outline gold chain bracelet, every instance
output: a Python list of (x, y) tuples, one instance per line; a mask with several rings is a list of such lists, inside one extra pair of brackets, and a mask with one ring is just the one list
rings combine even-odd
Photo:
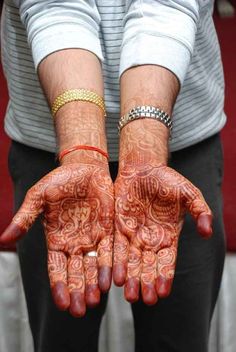
[(61, 107), (70, 102), (77, 101), (84, 101), (93, 103), (100, 107), (103, 111), (105, 116), (106, 116), (106, 112), (104, 99), (94, 92), (84, 89), (72, 89), (64, 92), (57, 97), (53, 103), (51, 109), (52, 116), (55, 117), (56, 114)]

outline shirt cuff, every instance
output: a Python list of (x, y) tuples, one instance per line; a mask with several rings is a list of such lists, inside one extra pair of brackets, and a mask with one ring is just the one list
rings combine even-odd
[(124, 44), (121, 51), (120, 72), (120, 77), (124, 71), (134, 66), (145, 65), (149, 64), (162, 66), (174, 73), (182, 86), (191, 58), (191, 53), (188, 47), (179, 41), (170, 37), (145, 34), (143, 33), (129, 39), (129, 41)]
[(45, 28), (37, 33), (32, 39), (31, 44), (33, 59), (37, 70), (38, 66), (43, 59), (54, 52), (65, 49), (70, 49), (75, 48), (84, 49), (89, 51), (93, 53), (103, 62), (103, 57), (99, 38), (89, 30), (78, 24), (67, 24), (63, 23), (63, 27), (60, 22), (52, 26)]

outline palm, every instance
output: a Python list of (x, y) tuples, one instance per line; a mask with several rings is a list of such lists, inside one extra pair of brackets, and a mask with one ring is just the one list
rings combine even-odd
[(69, 255), (85, 253), (95, 249), (97, 245), (104, 237), (112, 235), (113, 213), (113, 201), (112, 186), (110, 178), (103, 170), (97, 167), (88, 166), (84, 167), (66, 167), (64, 166), (54, 171), (51, 181), (44, 190), (44, 198), (46, 202), (44, 217), (44, 223), (49, 249), (54, 250), (61, 250)]
[(169, 293), (174, 274), (177, 252), (177, 244), (183, 221), (185, 211), (188, 209), (196, 220), (202, 214), (211, 214), (210, 210), (206, 204), (199, 190), (186, 179), (172, 169), (165, 166), (157, 166), (143, 165), (139, 167), (130, 167), (121, 171), (115, 184), (116, 204), (116, 230), (114, 264), (114, 279), (119, 286), (125, 282), (125, 297), (132, 302), (138, 299), (139, 281), (141, 281), (143, 299), (148, 305), (156, 302), (158, 296), (165, 296)]
[[(48, 267), (50, 282), (55, 300), (60, 309), (66, 309), (69, 305), (72, 314), (79, 316), (85, 314), (85, 304), (92, 306), (98, 303), (100, 298), (100, 290), (107, 291), (110, 285), (112, 260), (113, 226), (114, 210), (113, 187), (107, 167), (82, 164), (68, 164), (54, 170), (43, 178), (28, 191), (23, 204), (15, 216), (10, 229), (14, 239), (22, 235), (23, 231), (27, 231), (39, 214), (43, 212), (43, 218), (48, 250)], [(97, 257), (89, 257), (86, 253), (97, 250)]]

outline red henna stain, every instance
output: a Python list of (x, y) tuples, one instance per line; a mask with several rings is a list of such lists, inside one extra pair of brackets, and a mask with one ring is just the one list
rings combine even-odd
[[(84, 296), (85, 285), (84, 266), (82, 259), (84, 254), (94, 250), (98, 251), (98, 247), (101, 237), (110, 236), (109, 240), (102, 242), (100, 259), (103, 264), (110, 266), (109, 271), (111, 271), (112, 259), (114, 206), (114, 197), (113, 184), (109, 172), (108, 162), (102, 156), (97, 157), (97, 153), (85, 152), (65, 157), (61, 166), (50, 172), (32, 187), (28, 191), (21, 207), (14, 217), (12, 222), (5, 231), (0, 238), (0, 243), (8, 243), (18, 240), (30, 227), (39, 215), (43, 212), (43, 222), (49, 255), (48, 256), (48, 269), (53, 298), (58, 307), (63, 310), (67, 309), (70, 303), (70, 312), (75, 316), (83, 316), (86, 311)], [(88, 133), (91, 137), (91, 145), (98, 142), (102, 143), (98, 147), (102, 149), (106, 149), (106, 139), (101, 140), (100, 130), (103, 125), (101, 117), (97, 121), (97, 113), (93, 116), (88, 112), (88, 121), (93, 128), (80, 133), (81, 144), (86, 144)], [(100, 294), (97, 279), (97, 264), (89, 263), (86, 272), (86, 283), (97, 284), (97, 289), (91, 291), (97, 298)], [(65, 123), (61, 132), (65, 134), (70, 130), (78, 139), (78, 124), (71, 129), (71, 124)], [(107, 290), (109, 285), (105, 280), (101, 286)], [(69, 138), (68, 143), (75, 143)], [(84, 121), (84, 113), (80, 117)], [(107, 277), (112, 275), (107, 273)], [(64, 145), (65, 149), (69, 147)]]
[(146, 283), (142, 283), (142, 297), (145, 304), (149, 305), (153, 305), (157, 303), (158, 297), (156, 292), (155, 285), (151, 283), (147, 284)]
[(128, 302), (133, 303), (137, 302), (139, 298), (139, 285), (140, 287), (139, 280), (136, 278), (132, 278), (128, 279), (125, 285), (124, 289), (124, 293), (125, 297)]
[(68, 309), (68, 308), (70, 304), (70, 297), (69, 292), (67, 286), (64, 282), (57, 282), (52, 288), (52, 295), (55, 303), (58, 308), (59, 309), (63, 311)]
[(13, 222), (11, 222), (4, 232), (1, 234), (0, 239), (0, 243), (3, 244), (10, 244), (14, 243), (18, 240), (23, 237), (26, 232), (26, 230), (22, 228), (17, 224)]
[(98, 275), (97, 258), (95, 257), (90, 257), (85, 255), (84, 260), (84, 269), (85, 275), (86, 285), (90, 285), (96, 284), (97, 286), (98, 280)]
[(172, 286), (173, 280), (174, 279), (167, 279), (161, 276), (158, 276), (156, 280), (156, 291), (158, 295), (160, 298), (164, 298), (168, 296), (170, 294)]
[(213, 233), (212, 228), (212, 215), (210, 214), (200, 214), (197, 220), (197, 226), (198, 232), (203, 236), (201, 237), (207, 238), (211, 237), (212, 233)]
[(102, 266), (104, 267), (100, 267), (98, 273), (98, 281), (101, 292), (105, 293), (110, 290), (112, 275), (112, 268), (108, 266)]
[(96, 306), (100, 303), (100, 291), (98, 285), (99, 284), (89, 284), (91, 285), (86, 285), (85, 296), (86, 305), (90, 308), (92, 308)]
[(84, 294), (76, 290), (73, 290), (70, 294), (70, 313), (75, 317), (82, 317), (85, 315), (86, 311), (86, 307)]
[(111, 234), (109, 235), (105, 235), (100, 242), (99, 242), (97, 251), (98, 257), (98, 261), (99, 267), (112, 267), (113, 248), (113, 235)]
[[(165, 127), (151, 121), (146, 123), (144, 119), (127, 124), (121, 132), (119, 166), (119, 172), (115, 184), (115, 203), (116, 215), (115, 224), (116, 228), (114, 252), (114, 270), (113, 275), (115, 283), (120, 286), (127, 280), (131, 279), (141, 280), (143, 301), (147, 304), (154, 304), (157, 300), (157, 291), (161, 298), (169, 294), (174, 274), (177, 252), (178, 240), (183, 224), (185, 214), (188, 210), (194, 219), (198, 219), (197, 224), (199, 232), (205, 237), (211, 235), (211, 218), (207, 218), (211, 212), (200, 191), (191, 182), (174, 170), (166, 166), (168, 151), (168, 133)], [(125, 296), (130, 300), (136, 299), (133, 288), (129, 288), (130, 283), (125, 284)], [(139, 265), (136, 259), (134, 248), (142, 252), (142, 265)], [(157, 272), (159, 277), (155, 286)], [(126, 274), (127, 262), (128, 269)], [(129, 255), (126, 253), (130, 250)]]
[(52, 251), (48, 250), (48, 272), (50, 280), (50, 284), (52, 288), (56, 282), (62, 282), (66, 283), (67, 281), (67, 259), (64, 253), (55, 251)]
[(127, 269), (127, 265), (123, 264), (114, 264), (113, 269), (113, 279), (116, 286), (120, 286), (119, 287), (124, 285), (126, 278)]

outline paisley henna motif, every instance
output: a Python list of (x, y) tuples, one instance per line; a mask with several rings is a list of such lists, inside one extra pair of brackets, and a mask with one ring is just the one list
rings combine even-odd
[[(114, 260), (114, 276), (115, 282), (119, 285), (132, 278), (142, 281), (142, 288), (152, 284), (152, 298), (151, 302), (145, 297), (144, 288), (142, 291), (144, 295), (143, 299), (147, 304), (151, 304), (155, 303), (157, 299), (154, 292), (155, 281), (159, 276), (168, 281), (173, 279), (177, 253), (177, 242), (182, 226), (185, 211), (188, 209), (195, 220), (202, 214), (211, 215), (210, 209), (205, 202), (200, 192), (185, 178), (166, 166), (147, 166), (143, 165), (141, 174), (138, 167), (136, 171), (132, 168), (128, 174), (129, 166), (120, 171), (118, 178), (115, 184), (116, 204), (116, 228), (125, 235), (128, 240), (129, 246), (120, 233), (115, 235)], [(126, 276), (116, 282), (116, 266), (121, 264), (128, 267), (128, 271)], [(137, 257), (138, 250), (143, 252), (142, 266), (136, 263), (140, 260), (140, 253)], [(127, 262), (128, 253), (130, 250), (129, 259)], [(126, 269), (122, 268), (125, 274)]]
[(77, 290), (81, 292), (83, 295), (85, 288), (84, 269), (83, 263), (83, 259), (82, 254), (78, 255), (72, 255), (68, 260), (68, 284), (69, 292), (72, 292), (73, 290)]
[[(70, 163), (59, 167), (44, 177), (28, 191), (24, 202), (12, 221), (9, 227), (1, 237), (1, 241), (15, 240), (28, 230), (39, 214), (43, 212), (43, 221), (48, 249), (48, 269), (51, 287), (56, 303), (60, 309), (70, 308), (71, 315), (80, 316), (85, 315), (85, 294), (88, 306), (93, 306), (99, 303), (100, 297), (100, 290), (105, 291), (109, 290), (111, 279), (113, 236), (114, 204), (113, 185), (110, 178), (107, 165), (99, 165)], [(98, 262), (96, 258), (85, 257), (87, 252), (96, 250), (98, 254)], [(98, 264), (101, 271), (100, 280), (98, 280)], [(101, 280), (101, 288), (98, 287)]]
[(92, 307), (96, 306), (100, 301), (100, 292), (98, 282), (98, 270), (97, 259), (98, 258), (94, 257), (85, 256), (84, 259), (84, 266), (86, 282), (86, 293), (85, 291), (86, 297), (86, 302), (87, 306)]
[[(120, 164), (119, 173), (115, 185), (115, 229), (114, 260), (113, 275), (115, 283), (119, 286), (125, 285), (125, 296), (128, 301), (134, 302), (139, 298), (140, 282), (143, 301), (147, 304), (156, 304), (158, 297), (166, 297), (170, 292), (174, 276), (177, 253), (178, 239), (182, 228), (185, 212), (189, 211), (192, 217), (196, 220), (199, 232), (206, 237), (211, 235), (211, 212), (200, 191), (185, 178), (174, 170), (165, 165), (166, 149), (162, 150), (165, 138), (161, 138), (162, 127), (157, 123), (135, 121), (125, 126), (121, 135)], [(157, 158), (159, 152), (161, 157)]]
[(86, 284), (89, 285), (93, 285), (98, 284), (98, 277), (97, 262), (97, 258), (95, 257), (84, 256), (84, 267), (86, 280)]
[(67, 259), (64, 253), (60, 252), (50, 251), (49, 249), (48, 254), (48, 270), (50, 281), (51, 287), (53, 287), (57, 281), (67, 284)]

